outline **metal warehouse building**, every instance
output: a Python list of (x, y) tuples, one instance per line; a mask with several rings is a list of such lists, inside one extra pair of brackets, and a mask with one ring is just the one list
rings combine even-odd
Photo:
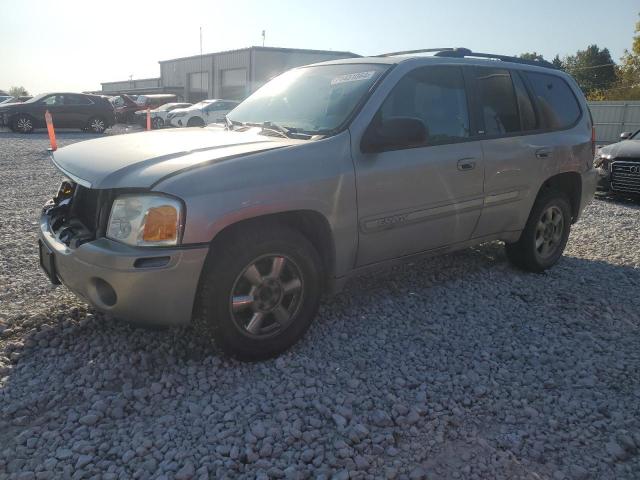
[(294, 67), (328, 60), (354, 57), (358, 56), (350, 52), (342, 52), (265, 47), (251, 47), (249, 48), (181, 58), (159, 62), (162, 85), (172, 91), (182, 89), (184, 100), (194, 102), (207, 98), (219, 98), (235, 100), (242, 100), (275, 75)]
[(218, 98), (234, 100), (242, 100), (274, 76), (294, 67), (335, 59), (359, 57), (355, 54), (350, 52), (264, 47), (254, 47), (160, 61), (160, 78), (101, 83), (103, 94), (129, 93), (174, 93), (181, 99), (194, 103), (206, 98)]

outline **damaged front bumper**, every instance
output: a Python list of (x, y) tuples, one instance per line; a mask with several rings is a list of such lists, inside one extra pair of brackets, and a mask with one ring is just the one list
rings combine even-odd
[(133, 247), (103, 237), (91, 238), (89, 229), (74, 219), (61, 219), (60, 210), (67, 205), (54, 205), (50, 201), (43, 210), (40, 220), (39, 238), (40, 244), (40, 263), (53, 283), (58, 280), (79, 296), (99, 310), (134, 323), (163, 326), (187, 324), (191, 319), (200, 274), (209, 249), (208, 246), (152, 247)]

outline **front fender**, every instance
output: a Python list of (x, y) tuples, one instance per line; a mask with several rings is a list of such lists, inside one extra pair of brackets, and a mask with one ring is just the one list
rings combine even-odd
[(289, 147), (231, 159), (191, 170), (167, 179), (154, 187), (155, 190), (174, 195), (184, 199), (186, 206), (186, 221), (183, 240), (184, 244), (208, 243), (225, 228), (238, 222), (267, 215), (303, 210), (316, 212), (324, 217), (329, 225), (336, 249), (336, 271), (337, 276), (352, 268), (357, 246), (357, 210), (354, 171), (349, 149), (349, 135), (347, 131), (333, 137)]

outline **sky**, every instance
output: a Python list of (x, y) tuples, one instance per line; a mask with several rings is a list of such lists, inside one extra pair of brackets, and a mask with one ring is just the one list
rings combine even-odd
[(638, 0), (466, 0), (444, 1), (422, 0), (326, 0), (311, 2), (300, 0), (184, 0), (180, 1), (112, 0), (102, 2), (67, 0), (0, 0), (0, 90), (22, 85), (32, 94), (50, 91), (76, 91), (99, 90), (102, 82), (159, 76), (159, 60), (199, 54), (199, 30), (202, 26), (204, 53), (262, 45), (261, 31), (266, 30), (266, 46), (349, 51), (363, 55), (419, 48), (466, 47), (476, 51), (511, 55), (535, 51), (550, 60), (557, 54), (564, 56), (595, 43), (602, 48), (607, 47), (616, 61), (630, 48), (640, 7)]

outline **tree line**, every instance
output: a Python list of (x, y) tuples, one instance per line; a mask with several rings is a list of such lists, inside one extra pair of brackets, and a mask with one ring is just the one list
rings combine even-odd
[[(584, 50), (579, 50), (575, 55), (571, 55), (561, 58), (558, 54), (550, 61), (553, 65), (573, 76), (589, 100), (640, 100), (640, 20), (636, 25), (631, 50), (625, 50), (619, 64), (615, 62), (607, 48), (600, 49), (597, 45), (590, 45)], [(521, 59), (544, 61), (543, 56), (535, 52), (528, 52), (520, 55)]]

